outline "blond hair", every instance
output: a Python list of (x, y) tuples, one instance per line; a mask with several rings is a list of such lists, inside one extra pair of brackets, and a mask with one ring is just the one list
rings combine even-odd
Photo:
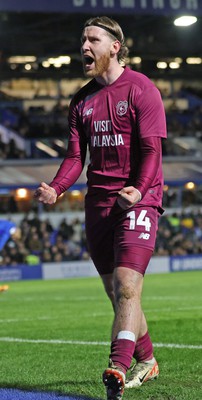
[(124, 61), (128, 54), (128, 49), (126, 45), (125, 44), (125, 38), (122, 30), (119, 24), (114, 20), (106, 16), (103, 16), (99, 17), (93, 17), (87, 20), (84, 25), (84, 30), (86, 27), (93, 26), (97, 26), (105, 30), (110, 36), (115, 38), (120, 42), (121, 46), (117, 56), (119, 62), (124, 62)]

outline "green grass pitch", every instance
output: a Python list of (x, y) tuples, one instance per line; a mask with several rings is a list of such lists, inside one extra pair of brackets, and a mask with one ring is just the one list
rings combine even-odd
[[(8, 291), (0, 294), (0, 387), (47, 391), (54, 391), (65, 394), (86, 396), (95, 399), (105, 399), (105, 389), (101, 380), (102, 371), (107, 367), (111, 325), (113, 318), (112, 308), (105, 294), (100, 278), (83, 278), (52, 281), (32, 281), (10, 282)], [(202, 272), (198, 271), (180, 273), (147, 275), (145, 279), (142, 303), (148, 320), (150, 334), (154, 343), (156, 357), (159, 361), (160, 375), (158, 380), (147, 383), (138, 389), (125, 389), (124, 400), (202, 400)]]

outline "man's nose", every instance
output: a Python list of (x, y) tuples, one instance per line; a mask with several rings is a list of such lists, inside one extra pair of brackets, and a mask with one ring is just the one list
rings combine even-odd
[(85, 43), (84, 41), (81, 47), (81, 49), (82, 53), (83, 53), (88, 50), (89, 50), (90, 46), (90, 42), (87, 40), (85, 40)]

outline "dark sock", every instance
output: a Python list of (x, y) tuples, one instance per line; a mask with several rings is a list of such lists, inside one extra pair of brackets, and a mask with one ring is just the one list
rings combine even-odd
[(135, 350), (133, 356), (136, 360), (137, 362), (141, 362), (149, 359), (152, 358), (153, 350), (153, 346), (148, 332), (146, 332), (146, 334), (137, 340)]
[(112, 360), (113, 364), (117, 366), (125, 373), (129, 369), (131, 364), (132, 358), (135, 348), (135, 342), (127, 339), (115, 339), (111, 344), (111, 350), (110, 359)]

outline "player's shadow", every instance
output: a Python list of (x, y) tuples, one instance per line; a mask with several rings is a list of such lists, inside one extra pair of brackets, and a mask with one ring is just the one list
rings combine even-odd
[[(40, 395), (44, 395), (44, 400), (73, 400), (102, 400), (101, 398), (85, 396), (78, 393), (80, 391), (77, 388), (77, 393), (70, 392), (66, 393), (56, 389), (57, 385), (61, 386), (62, 385), (66, 386), (68, 385), (75, 385), (75, 381), (56, 381), (58, 382), (53, 382), (40, 385), (32, 386), (16, 382), (16, 383), (12, 384), (5, 382), (0, 382), (0, 391), (4, 388), (4, 396), (9, 394), (9, 389), (12, 391), (16, 390), (17, 391), (22, 391), (22, 400), (29, 400), (29, 394), (35, 394), (37, 399), (37, 394), (39, 395), (39, 399), (41, 399)], [(80, 385), (77, 381), (77, 387), (81, 386), (82, 391), (85, 385), (91, 386), (89, 385), (96, 385), (96, 382), (89, 381), (85, 380), (85, 382), (80, 382)], [(9, 400), (16, 400), (21, 398), (17, 396), (17, 392), (14, 398), (9, 397)], [(53, 391), (51, 391), (51, 387), (53, 387)], [(27, 398), (26, 396), (27, 393)]]

